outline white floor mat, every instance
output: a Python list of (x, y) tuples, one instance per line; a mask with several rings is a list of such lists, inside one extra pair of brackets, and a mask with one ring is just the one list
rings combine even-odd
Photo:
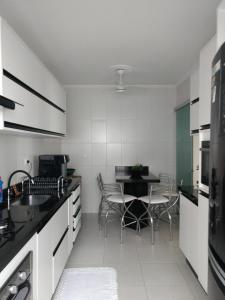
[(117, 285), (116, 271), (112, 268), (70, 268), (64, 270), (58, 286), (53, 298), (55, 300), (118, 300)]

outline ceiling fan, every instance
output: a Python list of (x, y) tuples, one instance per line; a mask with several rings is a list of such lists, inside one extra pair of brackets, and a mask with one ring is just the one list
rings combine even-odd
[(132, 67), (127, 65), (115, 65), (110, 68), (115, 72), (116, 80), (116, 86), (115, 88), (116, 92), (123, 92), (127, 90), (127, 86), (124, 83), (124, 78), (125, 74), (126, 74), (132, 71)]

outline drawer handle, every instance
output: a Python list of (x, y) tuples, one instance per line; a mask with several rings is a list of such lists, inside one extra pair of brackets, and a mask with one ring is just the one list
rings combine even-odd
[(75, 204), (78, 200), (80, 197), (80, 196), (79, 194), (72, 204), (75, 205)]
[(56, 247), (53, 252), (53, 256), (55, 256), (55, 254), (56, 254), (58, 250), (66, 235), (68, 233), (69, 227), (67, 227), (61, 238), (58, 243)]
[(77, 216), (81, 210), (81, 206), (79, 206), (77, 210), (73, 216), (73, 218), (76, 218)]

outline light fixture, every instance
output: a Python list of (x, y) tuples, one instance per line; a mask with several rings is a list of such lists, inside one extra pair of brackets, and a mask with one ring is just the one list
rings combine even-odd
[(116, 86), (115, 88), (116, 92), (123, 92), (127, 90), (127, 88), (124, 83), (124, 75), (132, 70), (131, 66), (125, 65), (115, 65), (110, 68), (116, 73)]

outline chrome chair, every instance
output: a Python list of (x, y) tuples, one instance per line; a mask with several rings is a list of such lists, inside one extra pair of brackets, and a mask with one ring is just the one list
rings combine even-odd
[(107, 183), (107, 184), (103, 182), (103, 179), (101, 173), (99, 173), (97, 177), (97, 181), (99, 189), (101, 195), (100, 204), (99, 202), (98, 217), (98, 221), (100, 231), (102, 228), (102, 217), (105, 216), (105, 213), (104, 213), (107, 208), (107, 203), (106, 199), (102, 194), (103, 186), (106, 186), (104, 187), (109, 189), (108, 190), (112, 192), (107, 196), (114, 194), (118, 193), (117, 192), (113, 190), (113, 187), (117, 185), (114, 183)]
[[(165, 211), (167, 205), (169, 201), (169, 199), (161, 194), (154, 194), (152, 185), (149, 185), (148, 194), (147, 196), (139, 197), (138, 200), (142, 203), (146, 210), (145, 211), (140, 217), (139, 220), (139, 224), (145, 220), (147, 219), (150, 221), (151, 229), (151, 239), (153, 245), (155, 240), (154, 235), (154, 223), (157, 218), (157, 211), (163, 207)], [(168, 214), (169, 220), (171, 219), (169, 212), (169, 211), (166, 210)], [(148, 217), (143, 217), (146, 216), (146, 213)], [(170, 224), (170, 230), (172, 227), (171, 226)], [(140, 228), (139, 226), (139, 230), (140, 232)]]
[[(137, 197), (125, 194), (124, 194), (122, 185), (118, 183), (112, 184), (104, 184), (104, 182), (102, 186), (100, 180), (99, 175), (97, 178), (99, 186), (101, 189), (102, 198), (105, 203), (107, 206), (105, 212), (105, 237), (107, 237), (108, 232), (107, 227), (109, 220), (109, 216), (112, 211), (115, 214), (116, 211), (119, 215), (120, 217), (120, 238), (122, 244), (123, 242), (123, 230), (128, 226), (135, 223), (137, 224), (137, 231), (139, 226), (139, 225), (137, 217), (130, 211), (130, 208), (136, 198)], [(126, 223), (125, 221), (126, 218)]]

